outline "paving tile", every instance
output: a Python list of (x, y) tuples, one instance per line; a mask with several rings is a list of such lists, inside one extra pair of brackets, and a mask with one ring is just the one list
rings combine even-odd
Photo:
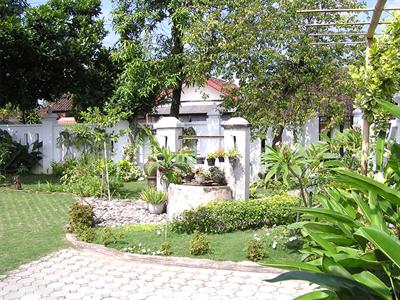
[(122, 258), (94, 252), (87, 250), (64, 249), (33, 262), (24, 265), (0, 278), (0, 300), (20, 299), (25, 300), (49, 299), (84, 300), (110, 299), (123, 300), (131, 299), (138, 300), (166, 300), (170, 299), (179, 300), (197, 300), (272, 299), (281, 300), (292, 299), (315, 288), (306, 282), (286, 282), (270, 284), (262, 280), (275, 277), (277, 273), (257, 273), (160, 265), (127, 260)]

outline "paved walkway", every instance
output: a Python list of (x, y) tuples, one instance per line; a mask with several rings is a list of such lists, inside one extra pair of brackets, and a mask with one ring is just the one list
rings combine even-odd
[(54, 253), (39, 260), (22, 266), (0, 281), (0, 299), (21, 299), (25, 300), (66, 299), (132, 299), (137, 300), (144, 299), (148, 300), (163, 299), (206, 299), (214, 300), (255, 299), (280, 300), (291, 299), (312, 289), (307, 283), (303, 282), (266, 283), (261, 280), (275, 277), (275, 274), (180, 267), (141, 263), (86, 250), (65, 249)]

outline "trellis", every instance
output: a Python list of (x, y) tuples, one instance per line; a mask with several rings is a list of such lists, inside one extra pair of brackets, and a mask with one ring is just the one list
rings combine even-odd
[[(309, 24), (306, 26), (310, 28), (319, 27), (333, 27), (340, 28), (346, 26), (360, 26), (369, 25), (367, 32), (343, 32), (337, 31), (333, 32), (311, 33), (308, 35), (311, 37), (320, 36), (342, 36), (346, 37), (351, 36), (365, 36), (365, 41), (343, 41), (321, 42), (313, 42), (312, 45), (323, 45), (327, 46), (335, 44), (343, 44), (347, 45), (362, 44), (366, 45), (366, 53), (365, 62), (367, 67), (370, 63), (369, 52), (368, 50), (373, 43), (374, 38), (378, 25), (389, 24), (381, 20), (382, 13), (385, 11), (399, 11), (400, 7), (386, 8), (385, 7), (387, 0), (377, 0), (376, 4), (374, 8), (338, 8), (316, 9), (307, 9), (296, 11), (299, 13), (356, 13), (373, 12), (373, 14), (370, 22), (359, 22), (339, 23)], [(369, 147), (370, 129), (370, 124), (364, 113), (362, 125), (362, 134), (363, 138), (362, 149), (362, 155), (361, 170), (363, 175), (367, 175)]]

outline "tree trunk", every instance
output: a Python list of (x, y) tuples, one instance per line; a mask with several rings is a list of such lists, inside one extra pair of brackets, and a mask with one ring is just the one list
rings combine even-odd
[(277, 131), (274, 135), (272, 143), (272, 147), (275, 149), (276, 148), (276, 144), (282, 142), (282, 137), (284, 129), (284, 126), (280, 125), (279, 126), (279, 127)]
[(181, 99), (181, 95), (183, 83), (185, 78), (184, 77), (183, 69), (184, 65), (183, 58), (184, 49), (182, 41), (181, 33), (175, 24), (173, 24), (171, 29), (171, 33), (173, 41), (172, 56), (175, 56), (175, 60), (177, 61), (174, 72), (178, 75), (176, 85), (173, 89), (172, 101), (171, 105), (170, 116), (178, 118), (180, 109)]

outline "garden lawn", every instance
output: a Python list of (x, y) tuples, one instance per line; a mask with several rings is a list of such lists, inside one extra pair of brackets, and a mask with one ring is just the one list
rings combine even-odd
[[(63, 187), (58, 176), (52, 175), (34, 175), (30, 174), (28, 175), (19, 175), (22, 187), (22, 190), (30, 191), (47, 192), (63, 192)], [(131, 199), (137, 200), (142, 190), (144, 190), (147, 186), (147, 180), (142, 181), (128, 182), (124, 182), (122, 187), (118, 195), (112, 195), (116, 198)], [(13, 176), (7, 176), (7, 182), (11, 183), (2, 187), (0, 186), (0, 190), (11, 190), (15, 189), (15, 185), (11, 184)]]
[(1, 191), (0, 196), (0, 274), (17, 267), (17, 266), (45, 255), (66, 245), (63, 239), (65, 233), (64, 228), (68, 221), (68, 207), (73, 201), (73, 195), (68, 195), (46, 194), (6, 191)]
[[(268, 257), (261, 261), (265, 263), (274, 261), (293, 260), (300, 260), (301, 254), (288, 249), (284, 244), (288, 238), (284, 236), (285, 226), (280, 226), (266, 231), (260, 230), (237, 231), (237, 232), (221, 234), (211, 234), (207, 235), (210, 241), (211, 253), (199, 256), (194, 256), (190, 254), (190, 241), (193, 235), (191, 234), (180, 234), (169, 231), (167, 240), (171, 246), (172, 256), (184, 257), (201, 258), (224, 261), (247, 261), (245, 248), (247, 240), (251, 238), (256, 234), (261, 237), (268, 253)], [(135, 253), (142, 253), (144, 248), (147, 255), (160, 250), (161, 244), (165, 242), (164, 233), (160, 227), (149, 225), (136, 226), (138, 225), (110, 229), (114, 237), (117, 241), (106, 246), (121, 250), (128, 247), (135, 247)], [(95, 242), (100, 244), (105, 243), (101, 236), (107, 236), (103, 233), (103, 229), (98, 228), (97, 231)], [(278, 242), (275, 250), (272, 247), (274, 241)]]

